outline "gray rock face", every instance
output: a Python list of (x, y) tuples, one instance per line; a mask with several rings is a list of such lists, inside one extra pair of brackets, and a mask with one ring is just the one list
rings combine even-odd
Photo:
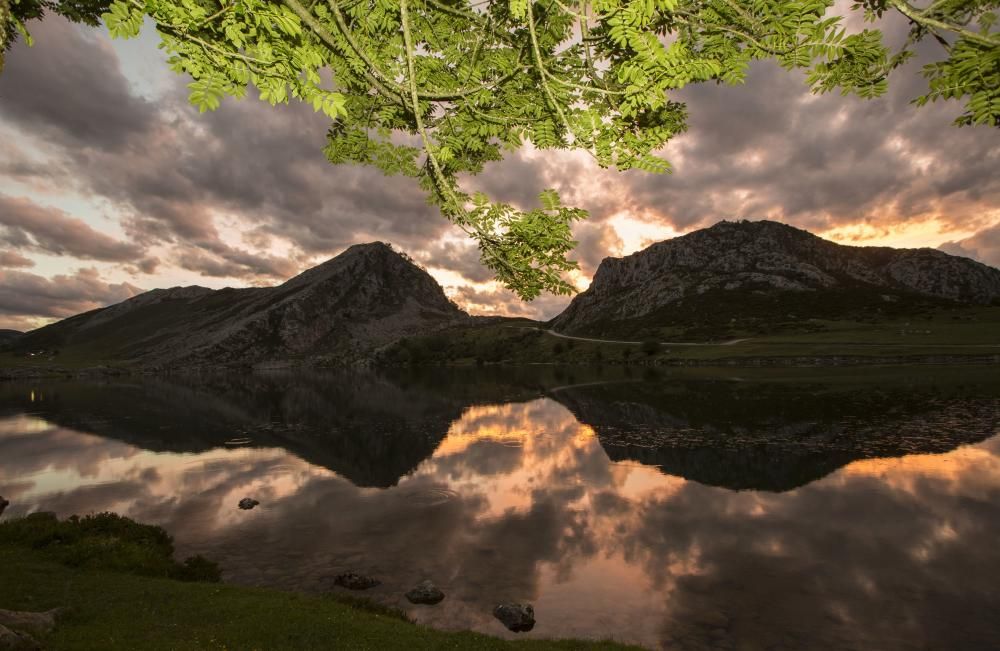
[(972, 260), (929, 249), (895, 249), (883, 247), (855, 247), (839, 245), (792, 227), (772, 221), (752, 222), (720, 222), (714, 226), (656, 244), (624, 258), (607, 258), (602, 262), (589, 289), (577, 296), (552, 324), (558, 331), (570, 333), (586, 331), (587, 326), (602, 321), (617, 321), (641, 318), (687, 298), (695, 297), (711, 291), (772, 292), (870, 291), (891, 297), (896, 294), (921, 296), (972, 304), (989, 304), (1000, 299), (1000, 271)]
[(238, 506), (241, 510), (250, 510), (260, 504), (260, 502), (254, 499), (246, 497), (239, 501)]
[(366, 590), (378, 586), (381, 582), (371, 577), (353, 572), (346, 572), (335, 577), (334, 584), (351, 590)]
[(342, 254), (275, 287), (212, 290), (201, 287), (183, 287), (147, 292), (121, 303), (41, 328), (16, 339), (16, 350), (60, 350), (85, 349), (92, 340), (112, 341), (110, 356), (150, 366), (180, 366), (230, 364), (246, 365), (269, 364), (306, 359), (330, 363), (350, 362), (364, 358), (371, 351), (406, 336), (431, 332), (471, 318), (448, 299), (436, 281), (407, 257), (382, 242), (351, 246)]
[(499, 620), (510, 630), (514, 632), (526, 632), (532, 630), (535, 624), (535, 620), (533, 607), (529, 604), (509, 603), (505, 603), (497, 606), (493, 612), (494, 616)]
[(434, 605), (441, 602), (445, 596), (443, 592), (430, 580), (424, 580), (405, 594), (406, 598), (412, 603), (417, 604)]

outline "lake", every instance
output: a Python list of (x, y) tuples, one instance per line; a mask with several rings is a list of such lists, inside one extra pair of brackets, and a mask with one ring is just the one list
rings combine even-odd
[[(225, 581), (313, 592), (334, 592), (333, 577), (350, 570), (373, 576), (383, 583), (361, 595), (405, 610), (419, 622), (435, 627), (472, 629), (509, 638), (558, 637), (604, 638), (669, 649), (1000, 649), (1000, 371), (994, 368), (708, 369), (561, 368), (539, 367), (382, 372), (229, 374), (102, 380), (42, 380), (0, 384), (0, 494), (12, 502), (3, 519), (45, 509), (65, 516), (110, 510), (165, 527), (174, 537), (179, 557), (198, 553), (221, 563)], [(538, 623), (531, 633), (511, 634), (490, 613), (502, 601), (531, 602)], [(401, 595), (423, 579), (432, 579), (448, 596), (437, 606), (412, 606)], [(253, 511), (236, 508), (243, 496), (261, 501)]]

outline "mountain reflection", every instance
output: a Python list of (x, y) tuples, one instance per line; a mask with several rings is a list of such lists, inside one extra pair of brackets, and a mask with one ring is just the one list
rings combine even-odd
[[(69, 514), (112, 509), (165, 527), (176, 537), (179, 555), (200, 553), (220, 561), (229, 581), (315, 591), (331, 590), (334, 575), (348, 569), (375, 575), (383, 581), (369, 596), (408, 609), (425, 624), (510, 635), (489, 613), (499, 600), (532, 601), (539, 620), (531, 636), (611, 637), (659, 648), (852, 649), (987, 648), (1000, 645), (1000, 589), (994, 585), (1000, 562), (1000, 448), (997, 379), (965, 370), (935, 377), (879, 376), (866, 379), (767, 374), (740, 379), (697, 372), (641, 378), (612, 374), (600, 377), (548, 369), (528, 377), (498, 373), (322, 376), (273, 375), (106, 383), (47, 382), (0, 386), (0, 493), (12, 502), (4, 518), (40, 509)], [(434, 608), (409, 606), (399, 595), (429, 577), (449, 596)], [(251, 512), (238, 511), (236, 501), (249, 494), (263, 503)]]

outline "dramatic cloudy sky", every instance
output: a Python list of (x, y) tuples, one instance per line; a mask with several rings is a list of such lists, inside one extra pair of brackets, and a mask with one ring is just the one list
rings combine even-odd
[[(151, 29), (134, 41), (111, 41), (104, 32), (53, 18), (33, 25), (36, 46), (16, 45), (0, 78), (0, 327), (27, 329), (157, 287), (197, 284), (213, 287), (275, 284), (359, 241), (388, 241), (423, 263), (458, 303), (473, 312), (553, 316), (567, 300), (548, 296), (526, 305), (493, 283), (469, 243), (426, 205), (420, 190), (407, 180), (385, 179), (375, 170), (330, 166), (321, 154), (327, 122), (302, 106), (272, 108), (255, 100), (227, 101), (218, 112), (200, 115), (186, 104), (185, 80), (168, 72)], [(767, 62), (754, 66), (745, 87), (702, 86), (679, 93), (691, 112), (690, 132), (673, 140), (664, 153), (677, 168), (672, 176), (599, 171), (584, 155), (538, 153), (527, 148), (468, 183), (504, 200), (529, 206), (542, 188), (554, 187), (593, 215), (576, 229), (581, 273), (573, 279), (583, 289), (602, 258), (630, 253), (656, 241), (731, 218), (776, 219), (845, 243), (938, 247), (1000, 266), (1000, 129), (951, 127), (960, 107), (945, 103), (917, 109), (908, 103), (923, 87), (918, 61), (895, 76), (889, 96), (876, 101), (809, 94), (799, 73), (788, 73)], [(895, 39), (906, 29), (899, 21), (884, 26)]]

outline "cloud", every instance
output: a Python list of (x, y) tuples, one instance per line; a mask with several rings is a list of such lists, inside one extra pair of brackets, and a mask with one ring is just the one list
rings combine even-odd
[(143, 255), (143, 249), (138, 245), (118, 240), (95, 230), (81, 220), (70, 216), (64, 212), (53, 208), (41, 206), (27, 198), (15, 198), (0, 194), (0, 242), (16, 247), (34, 250), (55, 255), (65, 255), (83, 259), (122, 262), (135, 261)]
[(15, 251), (4, 250), (0, 250), (0, 268), (29, 268), (34, 266), (35, 262)]
[(611, 256), (621, 256), (623, 249), (623, 242), (614, 228), (608, 224), (597, 222), (583, 222), (577, 224), (574, 229), (574, 236), (578, 243), (573, 256), (580, 264), (582, 272), (589, 277), (595, 273), (601, 261), (605, 258)]
[(552, 318), (566, 307), (572, 297), (565, 296), (543, 295), (530, 302), (523, 302), (512, 292), (501, 287), (495, 281), (484, 285), (451, 287), (450, 298), (474, 314), (511, 316), (545, 320)]
[(430, 245), (425, 252), (418, 252), (418, 259), (421, 263), (455, 272), (468, 281), (474, 283), (482, 283), (492, 280), (493, 276), (492, 272), (481, 263), (479, 250), (471, 241), (460, 243), (445, 241)]
[(971, 237), (958, 241), (950, 241), (943, 244), (938, 248), (948, 253), (972, 258), (989, 265), (1000, 268), (1000, 223), (980, 231)]
[(38, 47), (30, 48), (21, 40), (8, 56), (0, 87), (0, 117), (35, 134), (69, 146), (119, 151), (134, 143), (134, 137), (147, 131), (155, 119), (156, 106), (132, 94), (117, 56), (106, 37), (95, 30), (78, 29), (62, 18), (50, 18), (32, 25), (33, 36), (38, 40)]
[(23, 317), (50, 317), (63, 318), (125, 300), (141, 292), (141, 289), (129, 283), (110, 283), (103, 280), (95, 268), (83, 268), (72, 274), (61, 274), (48, 278), (27, 272), (10, 270), (0, 270), (0, 315)]

